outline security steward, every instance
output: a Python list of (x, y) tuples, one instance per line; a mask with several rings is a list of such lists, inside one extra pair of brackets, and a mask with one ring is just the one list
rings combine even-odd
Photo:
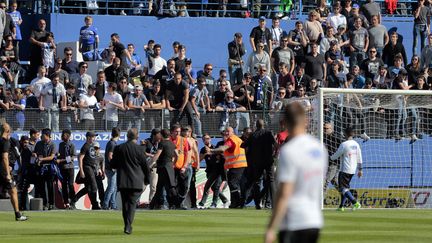
[(227, 173), (228, 184), (230, 188), (231, 200), (231, 204), (229, 208), (242, 208), (241, 197), (240, 182), (244, 171), (247, 166), (247, 162), (246, 158), (245, 151), (241, 146), (243, 142), (239, 137), (234, 134), (234, 129), (231, 127), (227, 127), (224, 132), (224, 136), (227, 138), (223, 146), (213, 149), (208, 150), (209, 153), (223, 153), (225, 158), (224, 168), (229, 171)]
[(150, 171), (147, 162), (145, 152), (140, 145), (137, 144), (138, 135), (138, 131), (135, 127), (127, 131), (127, 142), (120, 145), (116, 146), (113, 153), (113, 157), (110, 164), (113, 169), (117, 169), (117, 187), (120, 192), (122, 200), (122, 211), (124, 223), (124, 234), (132, 234), (132, 225), (135, 214), (137, 202), (142, 193), (144, 185), (149, 185)]
[(177, 159), (174, 164), (175, 176), (176, 176), (178, 197), (179, 198), (177, 208), (181, 208), (186, 209), (185, 205), (183, 205), (183, 201), (184, 201), (187, 195), (189, 188), (189, 182), (188, 177), (191, 172), (191, 167), (189, 166), (189, 162), (191, 159), (190, 147), (187, 139), (181, 136), (181, 125), (176, 124), (171, 127), (171, 142), (173, 142), (176, 148)]

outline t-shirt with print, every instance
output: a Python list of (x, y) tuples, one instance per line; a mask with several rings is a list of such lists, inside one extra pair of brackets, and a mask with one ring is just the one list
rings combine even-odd
[(201, 107), (201, 101), (205, 101), (204, 97), (209, 94), (205, 86), (201, 91), (197, 86), (191, 90), (190, 93), (190, 98), (194, 97), (195, 99), (195, 103), (197, 106), (198, 107), (204, 108), (205, 107)]
[(113, 104), (110, 104), (110, 102), (118, 104), (119, 103), (123, 103), (123, 100), (121, 95), (116, 92), (113, 92), (113, 94), (107, 93), (105, 94), (104, 99), (106, 106), (105, 119), (108, 121), (118, 121), (118, 107)]
[(58, 109), (59, 107), (59, 101), (60, 101), (62, 97), (66, 95), (66, 91), (63, 85), (59, 83), (54, 87), (52, 82), (51, 82), (47, 84), (46, 84), (42, 90), (41, 93), (43, 101), (43, 106), (46, 108), (54, 109)]
[(281, 48), (283, 47), (278, 47), (272, 52), (272, 56), (270, 57), (274, 58), (274, 65), (273, 67), (278, 74), (279, 72), (279, 63), (283, 63), (287, 64), (288, 68), (286, 69), (290, 70), (291, 66), (291, 60), (295, 59), (294, 58), (294, 53), (289, 47), (285, 49)]
[[(130, 94), (128, 100), (128, 102), (132, 102), (132, 105), (136, 106), (140, 106), (141, 107), (145, 101), (147, 101), (146, 95), (142, 94), (138, 96), (135, 94)], [(130, 109), (129, 111), (134, 115), (132, 116), (138, 117), (142, 117), (143, 115), (143, 113), (141, 109)]]
[(95, 109), (96, 108), (97, 100), (95, 96), (81, 95), (79, 99), (80, 99), (80, 103), (82, 100), (87, 108), (81, 108), (80, 111), (80, 119), (83, 120), (94, 120), (93, 109)]
[(71, 142), (70, 141), (66, 142), (62, 141), (59, 145), (59, 154), (58, 158), (61, 159), (67, 159), (68, 161), (61, 163), (61, 167), (64, 169), (73, 169), (74, 167), (74, 161), (69, 160), (71, 157), (75, 156), (75, 145)]
[(86, 166), (90, 166), (94, 168), (97, 168), (96, 151), (93, 145), (94, 144), (91, 144), (85, 143), (82, 147), (80, 151), (80, 155), (84, 155), (83, 161), (83, 165)]
[(369, 36), (368, 32), (365, 28), (361, 27), (359, 29), (355, 29), (349, 32), (349, 35), (350, 43), (356, 50), (357, 51), (363, 51), (363, 50), (365, 46), (365, 41)]
[(80, 30), (80, 34), (81, 42), (83, 46), (91, 46), (95, 44), (97, 36), (98, 36), (98, 31), (96, 27), (92, 26), (82, 26)]

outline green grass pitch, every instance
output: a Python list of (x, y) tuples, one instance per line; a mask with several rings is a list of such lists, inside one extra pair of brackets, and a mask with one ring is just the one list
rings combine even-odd
[[(0, 212), (0, 243), (15, 242), (23, 243), (44, 242), (54, 243), (79, 242), (101, 242), (105, 243), (116, 242), (126, 243), (133, 242), (198, 242), (202, 243), (207, 242), (262, 242), (264, 230), (267, 223), (270, 211), (266, 210), (259, 211), (252, 209), (246, 210), (199, 210), (177, 211), (137, 211), (132, 235), (123, 235), (121, 211), (100, 211), (96, 212), (88, 211), (70, 211), (30, 212), (26, 213), (32, 218), (26, 222), (15, 222), (13, 212)], [(325, 227), (322, 232), (320, 242), (342, 242), (346, 243), (357, 242), (387, 242), (391, 243), (400, 242), (432, 242), (432, 210), (364, 210), (340, 212), (325, 210)]]

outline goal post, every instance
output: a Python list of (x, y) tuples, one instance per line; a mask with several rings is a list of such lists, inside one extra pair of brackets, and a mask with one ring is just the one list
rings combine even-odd
[[(331, 153), (336, 150), (340, 143), (344, 141), (343, 132), (345, 128), (352, 127), (356, 133), (355, 140), (360, 144), (362, 151), (364, 176), (360, 179), (355, 175), (351, 182), (351, 192), (365, 208), (432, 208), (432, 91), (401, 90), (363, 89), (344, 89), (320, 88), (317, 98), (317, 114), (312, 114), (311, 120), (317, 119), (316, 133), (320, 139)], [(323, 208), (336, 208), (339, 204), (341, 199), (336, 187), (332, 185), (333, 178), (324, 178), (323, 197)], [(329, 160), (329, 164), (335, 165), (334, 161)], [(328, 140), (332, 136), (332, 140)]]

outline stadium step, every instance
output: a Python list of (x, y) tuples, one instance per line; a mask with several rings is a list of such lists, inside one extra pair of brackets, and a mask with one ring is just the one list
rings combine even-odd
[(13, 211), (13, 209), (12, 205), (10, 201), (10, 199), (0, 199), (0, 211)]

